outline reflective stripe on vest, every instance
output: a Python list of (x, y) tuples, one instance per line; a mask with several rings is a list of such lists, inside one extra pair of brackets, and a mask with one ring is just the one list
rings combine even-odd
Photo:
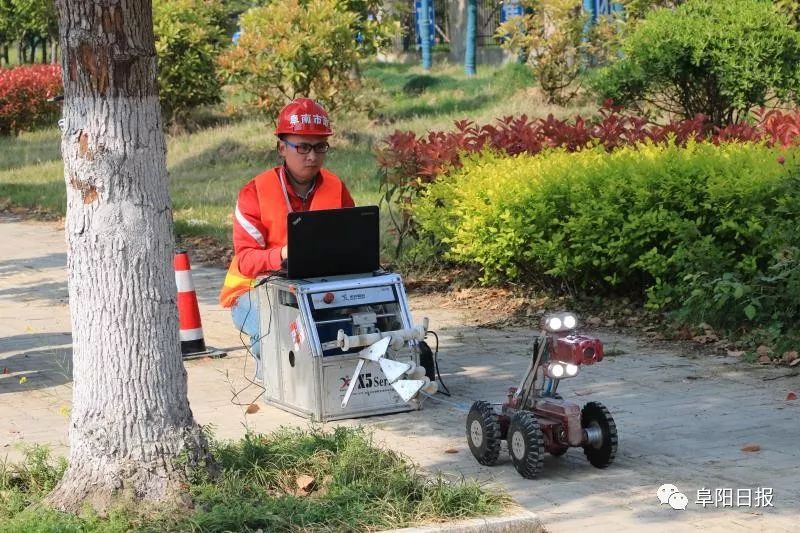
[[(261, 221), (266, 230), (264, 249), (285, 245), (287, 241), (287, 215), (292, 210), (282, 173), (282, 166), (263, 172), (254, 178), (258, 197)], [(343, 184), (337, 176), (324, 169), (320, 169), (320, 178), (315, 185), (315, 192), (308, 210), (333, 209), (342, 207)], [(256, 280), (242, 274), (238, 267), (238, 258), (234, 255), (218, 299), (223, 307), (231, 307), (239, 296), (254, 286)]]

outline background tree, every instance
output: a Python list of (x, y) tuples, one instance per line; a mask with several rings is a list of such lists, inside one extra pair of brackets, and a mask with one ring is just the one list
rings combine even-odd
[(359, 50), (362, 57), (367, 57), (375, 54), (385, 47), (390, 45), (396, 31), (399, 31), (399, 25), (397, 21), (398, 13), (391, 12), (392, 6), (386, 6), (387, 2), (380, 0), (344, 0), (339, 2), (347, 12), (354, 13), (356, 17), (351, 27), (356, 35), (356, 39), (359, 45)]
[(215, 0), (153, 0), (154, 31), (156, 36), (156, 50), (158, 58), (158, 77), (162, 110), (169, 121), (183, 122), (189, 110), (198, 106), (218, 103), (221, 98), (221, 82), (217, 74), (217, 58), (227, 39), (223, 25), (226, 21), (226, 12), (223, 5)]
[(417, 13), (418, 17), (417, 25), (419, 32), (422, 66), (424, 70), (430, 70), (432, 63), (431, 27), (430, 12), (430, 2), (433, 0), (420, 0), (420, 11)]
[(0, 56), (5, 64), (9, 64), (8, 48), (13, 45), (18, 45), (18, 63), (36, 62), (36, 48), (42, 51), (39, 59), (42, 63), (55, 62), (55, 43), (57, 39), (57, 22), (55, 9), (52, 0), (0, 0)]
[[(268, 116), (274, 116), (287, 101), (298, 96), (314, 98), (331, 110), (342, 108), (352, 109), (369, 107), (370, 102), (365, 100), (357, 67), (362, 58), (372, 54), (391, 38), (396, 25), (393, 21), (374, 15), (371, 20), (369, 11), (351, 11), (347, 2), (332, 0), (286, 0), (251, 9), (240, 17), (242, 33), (237, 46), (222, 54), (220, 58), (221, 71), (228, 81), (239, 85), (251, 105)], [(375, 2), (350, 2), (357, 9), (372, 6)]]
[(52, 0), (11, 0), (16, 16), (16, 21), (18, 32), (18, 37), (25, 47), (30, 47), (30, 56), (26, 59), (31, 62), (36, 62), (36, 49), (40, 47), (42, 63), (55, 61), (54, 48), (51, 48), (52, 55), (48, 56), (47, 43), (54, 43), (57, 39), (58, 31), (56, 11)]
[(525, 0), (521, 3), (526, 7), (526, 14), (520, 17), (513, 17), (498, 27), (496, 35), (502, 42), (503, 47), (512, 51), (533, 68), (534, 73), (549, 103), (565, 104), (577, 93), (579, 86), (575, 83), (590, 61), (591, 43), (586, 34), (588, 15), (582, 8), (582, 0)]
[(230, 38), (238, 29), (238, 20), (240, 15), (259, 3), (249, 0), (218, 0), (214, 3), (220, 7), (219, 13), (224, 17), (218, 21), (225, 31)]
[(64, 93), (62, 152), (67, 192), (66, 232), (68, 244), (69, 294), (73, 341), (73, 403), (71, 415), (69, 468), (47, 501), (56, 508), (77, 512), (85, 502), (102, 511), (108, 508), (117, 496), (185, 504), (186, 467), (203, 464), (208, 458), (207, 445), (188, 405), (186, 375), (179, 348), (175, 282), (172, 261), (174, 249), (171, 203), (168, 192), (164, 140), (159, 102), (150, 0), (95, 1), (85, 0), (57, 0), (61, 44)]
[(705, 115), (717, 126), (741, 120), (754, 107), (795, 98), (800, 85), (800, 33), (791, 28), (786, 17), (777, 12), (771, 3), (761, 0), (727, 0), (723, 2), (709, 2), (705, 0), (690, 0), (674, 9), (661, 9), (650, 12), (624, 41), (622, 58), (598, 75), (595, 86), (603, 98), (613, 98), (617, 103), (639, 107), (648, 107), (687, 118), (699, 114)]
[(476, 56), (477, 16), (477, 0), (468, 0), (467, 5), (467, 26), (465, 34), (466, 35), (464, 68), (466, 76), (474, 76), (476, 73)]
[(11, 0), (0, 0), (0, 67), (4, 64), (8, 67), (9, 61), (9, 47), (14, 41), (14, 29), (13, 18), (14, 12)]

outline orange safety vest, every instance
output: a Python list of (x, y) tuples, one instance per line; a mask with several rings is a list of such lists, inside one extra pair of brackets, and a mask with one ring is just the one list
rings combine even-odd
[[(260, 219), (267, 231), (265, 238), (265, 249), (286, 245), (287, 239), (287, 216), (291, 208), (285, 186), (276, 169), (270, 169), (254, 177), (260, 210)], [(321, 179), (317, 181), (309, 210), (342, 208), (343, 183), (336, 175), (324, 169), (320, 169)], [(237, 298), (251, 289), (257, 281), (244, 275), (238, 269), (238, 258), (234, 255), (218, 299), (220, 303), (225, 309), (233, 306)]]

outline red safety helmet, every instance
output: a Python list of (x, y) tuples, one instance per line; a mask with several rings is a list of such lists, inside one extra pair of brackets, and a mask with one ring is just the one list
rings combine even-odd
[(279, 113), (275, 135), (286, 134), (328, 136), (333, 135), (328, 114), (320, 104), (308, 98), (296, 98), (284, 107)]

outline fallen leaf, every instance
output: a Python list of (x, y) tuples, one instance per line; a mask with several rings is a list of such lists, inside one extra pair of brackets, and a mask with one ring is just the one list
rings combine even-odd
[(459, 452), (457, 449), (453, 448), (449, 448), (445, 450), (444, 453), (449, 454), (455, 454)]
[(741, 449), (741, 451), (746, 452), (757, 452), (761, 450), (760, 445), (754, 444), (745, 444)]
[(789, 391), (786, 397), (786, 401), (790, 401), (798, 399), (797, 398), (797, 394), (793, 391)]
[(246, 410), (246, 414), (251, 414), (255, 413), (259, 411), (259, 406), (255, 404), (249, 404)]
[(297, 491), (303, 494), (307, 494), (313, 491), (316, 485), (316, 481), (312, 476), (306, 475), (301, 475), (296, 478), (296, 483)]

